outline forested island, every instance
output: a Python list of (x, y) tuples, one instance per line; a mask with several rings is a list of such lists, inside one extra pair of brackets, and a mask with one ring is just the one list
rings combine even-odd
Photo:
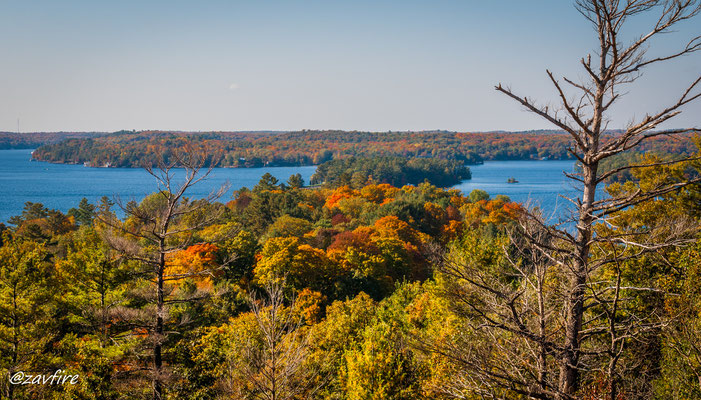
[(399, 187), (409, 184), (416, 185), (425, 181), (440, 187), (450, 187), (463, 180), (471, 178), (470, 170), (461, 162), (454, 160), (415, 158), (410, 159), (399, 157), (351, 157), (322, 163), (311, 178), (311, 184), (324, 184), (334, 186), (350, 185), (358, 188), (364, 186), (367, 182), (388, 183), (394, 186)]

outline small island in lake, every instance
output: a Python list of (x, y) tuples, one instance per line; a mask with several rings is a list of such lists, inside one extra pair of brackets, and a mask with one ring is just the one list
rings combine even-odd
[(513, 177), (511, 177), (507, 179), (507, 183), (513, 184), (518, 183), (520, 182)]

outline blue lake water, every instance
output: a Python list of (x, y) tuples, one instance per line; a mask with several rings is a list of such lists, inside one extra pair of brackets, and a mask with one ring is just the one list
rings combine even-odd
[[(43, 203), (46, 207), (66, 212), (72, 207), (76, 207), (83, 197), (95, 204), (103, 196), (113, 197), (117, 195), (126, 202), (132, 199), (139, 201), (149, 194), (157, 191), (156, 180), (143, 169), (133, 168), (88, 168), (81, 165), (54, 164), (43, 162), (30, 161), (31, 150), (0, 150), (0, 221), (5, 221), (12, 216), (20, 214), (26, 201)], [(191, 198), (203, 198), (229, 181), (230, 190), (222, 196), (221, 201), (229, 201), (232, 191), (245, 186), (251, 188), (257, 184), (263, 174), (269, 172), (283, 183), (293, 174), (300, 173), (307, 183), (317, 167), (311, 166), (299, 167), (239, 168), (215, 168), (207, 179), (195, 185), (189, 193)]]
[[(557, 160), (549, 161), (527, 160), (525, 161), (489, 161), (479, 165), (470, 166), (472, 174), (472, 179), (461, 183), (453, 187), (468, 194), (475, 189), (481, 189), (493, 196), (501, 194), (509, 196), (512, 201), (540, 207), (548, 221), (555, 222), (559, 218), (568, 216), (572, 203), (562, 198), (562, 196), (575, 197), (580, 193), (570, 180), (564, 176), (564, 172), (574, 172), (575, 162), (571, 160)], [(519, 183), (507, 183), (508, 178), (515, 178)]]
[[(76, 205), (84, 197), (94, 204), (103, 196), (113, 197), (117, 195), (126, 201), (133, 199), (137, 201), (157, 190), (155, 179), (144, 170), (127, 168), (87, 168), (80, 165), (54, 164), (30, 161), (31, 150), (0, 150), (0, 221), (5, 221), (12, 216), (20, 214), (26, 201), (43, 203), (47, 207), (65, 212)], [(567, 203), (558, 197), (559, 194), (577, 194), (564, 176), (563, 171), (572, 171), (575, 164), (571, 161), (494, 161), (471, 167), (472, 179), (455, 186), (466, 193), (478, 188), (487, 191), (490, 195), (505, 194), (515, 201), (532, 203), (540, 206), (549, 213), (562, 214)], [(285, 181), (292, 175), (299, 172), (307, 183), (317, 167), (307, 166), (303, 167), (278, 167), (241, 169), (225, 168), (215, 168), (207, 179), (194, 187), (189, 196), (196, 198), (205, 196), (228, 181), (232, 188), (221, 198), (224, 202), (229, 199), (232, 191), (245, 186), (252, 188), (264, 173), (269, 172), (281, 181)], [(511, 176), (520, 182), (516, 184), (505, 183)]]

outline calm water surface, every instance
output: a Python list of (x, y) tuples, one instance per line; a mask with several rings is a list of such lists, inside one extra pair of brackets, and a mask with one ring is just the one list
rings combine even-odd
[[(26, 201), (43, 203), (47, 207), (65, 212), (77, 204), (84, 197), (94, 204), (103, 196), (111, 197), (118, 195), (125, 200), (139, 200), (156, 190), (155, 179), (143, 170), (128, 168), (87, 168), (80, 165), (65, 165), (30, 161), (31, 150), (0, 150), (0, 221), (5, 221), (12, 216), (20, 214)], [(455, 186), (466, 193), (478, 188), (487, 191), (490, 195), (505, 194), (515, 201), (532, 203), (557, 216), (561, 216), (568, 202), (559, 198), (559, 194), (576, 194), (575, 190), (564, 176), (562, 171), (573, 171), (574, 161), (494, 161), (471, 167), (472, 179)], [(229, 199), (232, 191), (244, 186), (252, 188), (267, 171), (283, 182), (292, 174), (300, 173), (307, 183), (317, 167), (307, 166), (303, 167), (278, 167), (241, 169), (225, 168), (214, 169), (208, 179), (194, 187), (190, 195), (196, 198), (205, 196), (228, 181), (231, 185), (230, 191), (221, 198), (225, 201)], [(510, 185), (506, 181), (511, 176), (520, 182)]]
[[(149, 194), (157, 191), (156, 180), (144, 170), (136, 168), (88, 168), (81, 165), (69, 165), (30, 161), (31, 150), (0, 150), (0, 221), (5, 221), (12, 216), (20, 214), (26, 201), (43, 203), (46, 207), (66, 212), (72, 207), (76, 207), (83, 197), (95, 204), (103, 196), (113, 197), (118, 194), (125, 202), (132, 199), (139, 201)], [(230, 199), (232, 191), (245, 186), (251, 188), (257, 184), (261, 176), (268, 172), (284, 183), (292, 174), (300, 173), (307, 183), (317, 167), (299, 167), (239, 168), (215, 168), (207, 179), (194, 186), (190, 192), (190, 197), (197, 198), (205, 197), (228, 181), (232, 187), (222, 198), (223, 202)]]
[[(554, 222), (559, 218), (569, 216), (570, 202), (560, 196), (576, 197), (579, 192), (570, 179), (566, 178), (563, 172), (574, 172), (575, 162), (571, 160), (543, 161), (526, 160), (528, 161), (488, 161), (481, 165), (470, 166), (472, 174), (472, 179), (453, 186), (468, 194), (475, 189), (484, 190), (492, 196), (500, 194), (507, 195), (514, 201), (540, 207), (549, 221)], [(514, 178), (519, 182), (511, 184), (506, 182), (510, 178)]]

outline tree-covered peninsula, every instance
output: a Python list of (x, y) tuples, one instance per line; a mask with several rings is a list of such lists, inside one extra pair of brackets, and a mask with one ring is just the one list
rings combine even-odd
[(217, 133), (147, 132), (120, 132), (97, 138), (85, 139), (72, 139), (39, 147), (34, 154), (35, 160), (59, 163), (88, 163), (92, 166), (137, 167), (156, 164), (156, 154), (167, 155), (180, 148), (187, 147), (199, 150), (206, 150), (210, 157), (209, 162), (216, 160), (218, 166), (233, 167), (290, 166), (317, 165), (329, 160), (359, 156), (365, 157), (392, 156), (411, 158), (432, 158), (461, 161), (470, 165), (485, 160), (532, 159), (548, 158), (553, 159), (567, 159), (571, 157), (567, 152), (568, 138), (561, 134), (521, 133), (461, 133), (440, 131), (432, 132), (362, 132), (330, 131), (301, 131), (284, 133)]
[[(98, 137), (69, 138), (56, 143), (47, 143), (37, 148), (32, 156), (37, 160), (55, 163), (84, 164), (96, 167), (139, 167), (156, 164), (158, 155), (168, 157), (178, 149), (187, 148), (208, 153), (207, 165), (213, 163), (222, 167), (245, 167), (317, 165), (327, 161), (352, 157), (374, 157), (391, 156), (407, 158), (429, 158), (460, 161), (466, 164), (475, 164), (487, 160), (571, 159), (571, 137), (559, 131), (501, 132), (473, 133), (439, 131), (404, 132), (310, 131), (288, 132), (217, 132), (205, 133), (150, 131), (121, 131)], [(662, 136), (638, 145), (637, 151), (689, 155), (695, 148), (690, 133), (671, 140)], [(621, 132), (609, 132), (613, 137)]]

